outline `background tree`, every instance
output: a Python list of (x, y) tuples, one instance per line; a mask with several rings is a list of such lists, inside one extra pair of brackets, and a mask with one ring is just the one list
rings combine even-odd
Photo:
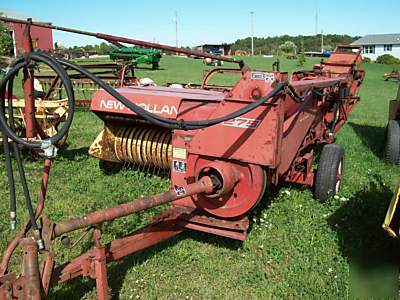
[(13, 41), (9, 28), (6, 27), (3, 22), (0, 21), (0, 56), (12, 56), (13, 54)]
[(296, 54), (297, 47), (294, 42), (290, 41), (287, 41), (285, 42), (279, 46), (279, 50), (280, 50), (286, 54)]
[(303, 67), (305, 62), (306, 62), (305, 52), (304, 48), (304, 44), (303, 39), (300, 44), (298, 60), (298, 66), (299, 66)]
[[(254, 37), (254, 49), (255, 53), (270, 54), (276, 55), (279, 54), (279, 46), (287, 41), (293, 41), (299, 50), (301, 42), (303, 40), (305, 51), (320, 51), (321, 39), (320, 35), (316, 36), (305, 36), (301, 35), (297, 36), (281, 35), (283, 36), (265, 37)], [(329, 50), (333, 49), (336, 45), (341, 44), (349, 44), (361, 37), (357, 36), (341, 35), (333, 34), (329, 34), (324, 36), (324, 49)], [(231, 46), (231, 51), (242, 50), (249, 52), (251, 51), (251, 37), (236, 40)]]

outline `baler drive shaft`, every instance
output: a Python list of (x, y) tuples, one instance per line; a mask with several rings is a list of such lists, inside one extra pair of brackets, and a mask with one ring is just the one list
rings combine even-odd
[(176, 187), (169, 191), (157, 195), (145, 197), (113, 207), (101, 210), (73, 219), (60, 222), (54, 225), (54, 234), (53, 238), (60, 236), (63, 234), (87, 227), (107, 221), (110, 221), (122, 217), (151, 208), (177, 200), (186, 197), (197, 194), (204, 193), (208, 194), (212, 192), (215, 184), (210, 177), (205, 176), (197, 181), (184, 187)]

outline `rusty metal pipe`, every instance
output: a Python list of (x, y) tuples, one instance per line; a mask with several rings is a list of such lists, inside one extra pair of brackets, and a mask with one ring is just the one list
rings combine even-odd
[[(35, 115), (34, 82), (34, 75), (33, 70), (31, 70), (24, 66), (23, 73), (23, 84), (25, 104), (24, 115), (26, 131), (26, 138), (33, 138), (36, 136), (35, 123)], [(32, 41), (30, 31), (30, 22), (28, 21), (23, 34), (23, 45), (24, 55), (32, 51)]]
[(48, 295), (49, 290), (50, 286), (51, 278), (55, 264), (54, 255), (52, 252), (48, 253), (44, 261), (44, 262), (41, 281), (42, 283), (42, 290), (45, 297), (49, 296)]
[(234, 58), (223, 56), (216, 55), (205, 53), (201, 51), (189, 50), (161, 44), (132, 39), (115, 36), (101, 33), (98, 33), (80, 30), (64, 27), (51, 25), (50, 23), (35, 22), (31, 22), (23, 20), (4, 17), (0, 17), (0, 21), (23, 24), (30, 24), (34, 26), (46, 28), (79, 34), (91, 36), (108, 41), (112, 41), (119, 42), (153, 48), (175, 52), (181, 53), (183, 54), (196, 56), (214, 59), (227, 62), (238, 63), (241, 67), (245, 66), (243, 60), (237, 60)]
[(24, 254), (23, 263), (24, 276), (26, 280), (25, 299), (34, 300), (38, 300), (42, 299), (41, 294), (42, 289), (41, 282), (38, 260), (38, 248), (35, 240), (31, 237), (24, 239), (21, 243), (21, 248)]
[(110, 208), (103, 209), (77, 218), (64, 221), (55, 224), (53, 238), (60, 236), (63, 234), (76, 230), (125, 216), (170, 202), (179, 199), (196, 194), (204, 193), (208, 194), (213, 192), (213, 184), (211, 178), (207, 176), (204, 176), (194, 183), (190, 184), (185, 187), (177, 187), (167, 192), (152, 196), (142, 198)]

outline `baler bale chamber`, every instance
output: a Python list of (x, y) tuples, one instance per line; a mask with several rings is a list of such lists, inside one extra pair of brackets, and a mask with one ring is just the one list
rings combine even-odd
[[(0, 121), (2, 135), (13, 141), (43, 154), (44, 164), (37, 208), (34, 212), (30, 198), (26, 197), (30, 220), (9, 245), (4, 253), (0, 266), (0, 299), (39, 299), (47, 296), (51, 286), (81, 276), (95, 278), (98, 299), (108, 299), (106, 264), (171, 238), (187, 228), (243, 241), (247, 237), (250, 221), (250, 213), (263, 198), (264, 192), (283, 181), (313, 186), (316, 198), (324, 200), (338, 192), (343, 178), (344, 160), (344, 149), (333, 143), (337, 132), (343, 125), (359, 100), (358, 91), (364, 78), (364, 71), (358, 68), (361, 63), (361, 48), (352, 46), (337, 46), (328, 60), (314, 66), (312, 70), (295, 72), (290, 76), (285, 72), (252, 69), (242, 61), (233, 58), (98, 33), (94, 33), (28, 21), (16, 20), (0, 17), (0, 19), (26, 24), (25, 56), (16, 59), (1, 85), (3, 91), (20, 69), (27, 69), (28, 64), (38, 61), (49, 65), (58, 75), (66, 90), (68, 105), (68, 114), (64, 125), (54, 136), (42, 141), (27, 140), (18, 136), (6, 116), (5, 95), (1, 94)], [(65, 69), (75, 70), (102, 88), (94, 93), (90, 108), (104, 123), (104, 127), (89, 149), (89, 154), (99, 159), (102, 166), (129, 163), (143, 169), (164, 170), (170, 173), (171, 190), (160, 194), (146, 197), (89, 213), (79, 217), (56, 222), (42, 216), (50, 170), (57, 154), (56, 144), (67, 134), (74, 115), (74, 98), (72, 81)], [(176, 87), (138, 86), (125, 86), (114, 89), (82, 67), (69, 61), (55, 58), (46, 53), (31, 51), (29, 28), (32, 24), (92, 36), (103, 39), (239, 64), (237, 69), (215, 68), (208, 73), (200, 86)], [(101, 241), (101, 231), (96, 225), (167, 203), (172, 204), (152, 219), (149, 224), (124, 237), (112, 241), (104, 246)], [(68, 233), (85, 228), (93, 231), (93, 247), (85, 253), (66, 263), (56, 264), (52, 242), (61, 236), (66, 242)], [(23, 251), (23, 276), (9, 270), (10, 259), (18, 244)], [(233, 86), (210, 85), (211, 80), (216, 74), (235, 73), (241, 77)], [(313, 166), (316, 147), (324, 143), (317, 170)], [(14, 176), (8, 167), (11, 207), (14, 202), (12, 190)], [(30, 85), (26, 84), (24, 91), (29, 105), (34, 108), (34, 99), (29, 97)], [(27, 124), (36, 124), (32, 118), (34, 114), (24, 114)], [(8, 152), (5, 156), (7, 166), (11, 166), (11, 158)], [(34, 74), (23, 78), (25, 82), (32, 83)], [(23, 170), (19, 169), (22, 183), (24, 178)], [(8, 96), (8, 106), (13, 99)]]
[[(356, 67), (360, 62), (360, 51), (358, 47), (339, 46), (328, 61), (320, 65), (316, 65), (313, 70), (296, 72), (291, 76), (290, 85), (279, 95), (275, 96), (273, 103), (266, 103), (243, 115), (200, 130), (169, 130), (150, 124), (113, 98), (105, 91), (95, 92), (90, 109), (104, 121), (104, 128), (89, 149), (89, 154), (100, 159), (100, 166), (106, 170), (118, 164), (130, 163), (141, 168), (170, 169), (173, 184), (181, 184), (189, 178), (195, 178), (205, 165), (217, 161), (246, 171), (247, 188), (252, 188), (255, 196), (250, 201), (248, 195), (243, 198), (247, 211), (258, 202), (267, 186), (276, 185), (282, 180), (309, 185), (317, 184), (316, 189), (317, 197), (323, 200), (337, 192), (338, 186), (332, 190), (333, 182), (325, 182), (324, 176), (315, 177), (313, 166), (313, 157), (315, 145), (322, 143), (332, 143), (338, 130), (342, 127), (349, 113), (359, 99), (356, 94), (364, 76), (364, 72)], [(245, 69), (227, 70), (218, 68), (208, 74), (200, 88), (142, 87), (134, 86), (117, 89), (130, 101), (150, 112), (173, 120), (213, 119), (243, 108), (270, 92), (278, 85), (288, 81), (288, 73)], [(237, 72), (242, 76), (234, 86), (214, 86), (207, 84), (214, 75), (225, 72)], [(231, 200), (236, 204), (242, 201), (232, 198), (228, 199), (219, 199), (218, 205), (224, 204), (219, 208), (206, 208), (209, 212), (225, 210)], [(236, 217), (246, 212), (238, 209), (238, 213), (226, 213), (231, 217)], [(338, 184), (340, 184), (343, 165), (340, 161)], [(343, 151), (333, 149), (334, 155), (339, 155)], [(232, 194), (239, 198), (236, 190)]]

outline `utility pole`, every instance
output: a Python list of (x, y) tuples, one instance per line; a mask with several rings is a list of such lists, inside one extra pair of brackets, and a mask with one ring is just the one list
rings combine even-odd
[(252, 11), (250, 12), (251, 18), (251, 55), (254, 56), (254, 12)]
[(175, 13), (175, 14), (173, 18), (173, 23), (175, 23), (175, 27), (176, 43), (176, 48), (178, 48), (178, 15), (176, 10)]
[(323, 31), (321, 28), (321, 53), (325, 52), (324, 51), (324, 40)]

